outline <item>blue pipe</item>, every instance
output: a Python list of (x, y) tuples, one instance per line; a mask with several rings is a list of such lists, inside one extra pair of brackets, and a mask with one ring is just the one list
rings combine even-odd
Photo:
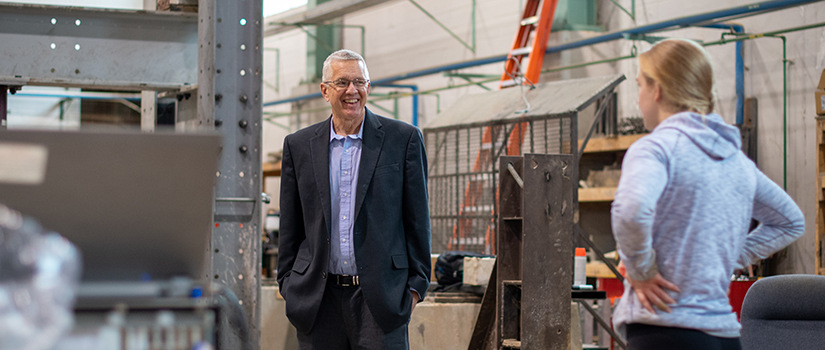
[(403, 88), (409, 88), (413, 92), (412, 99), (412, 125), (418, 127), (419, 113), (419, 106), (418, 108), (419, 97), (417, 93), (419, 89), (417, 85), (395, 84), (385, 84), (377, 85), (376, 86), (384, 87)]
[[(744, 74), (743, 51), (743, 42), (737, 40), (735, 48), (736, 52), (735, 57), (735, 91), (737, 100), (736, 109), (736, 125), (744, 125), (744, 102), (745, 98), (744, 87)], [(704, 25), (702, 27), (726, 29), (730, 29), (737, 33), (744, 33), (744, 27), (739, 24), (727, 24), (720, 23), (716, 24)]]
[[(745, 5), (719, 11), (678, 18), (620, 31), (547, 48), (545, 53), (553, 53), (620, 39), (627, 35), (636, 34), (644, 34), (671, 28), (680, 28), (707, 21), (757, 12), (769, 11), (802, 4), (817, 2), (823, 0), (774, 0), (749, 5)], [(461, 69), (506, 61), (508, 54), (501, 55), (431, 68), (398, 75), (373, 81), (375, 85), (390, 83), (395, 81), (429, 75), (446, 71)], [(313, 98), (317, 98), (321, 94), (314, 94), (263, 103), (263, 107)]]

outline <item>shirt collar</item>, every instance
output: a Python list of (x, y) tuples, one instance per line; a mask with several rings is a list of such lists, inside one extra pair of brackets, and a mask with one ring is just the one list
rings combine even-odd
[[(343, 140), (346, 136), (339, 135), (335, 133), (333, 123), (334, 122), (331, 118), (330, 123), (330, 135), (329, 140), (330, 142), (337, 139), (339, 140)], [(363, 119), (359, 130), (357, 134), (355, 135), (347, 135), (346, 137), (349, 137), (355, 139), (362, 139), (364, 126), (366, 117), (365, 115)]]

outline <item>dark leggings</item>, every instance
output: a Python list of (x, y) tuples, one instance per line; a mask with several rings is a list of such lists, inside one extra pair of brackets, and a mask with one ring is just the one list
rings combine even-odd
[(662, 349), (673, 350), (741, 350), (739, 338), (730, 338), (716, 337), (700, 331), (691, 329), (655, 326), (640, 324), (627, 324), (627, 330), (628, 350), (658, 350)]

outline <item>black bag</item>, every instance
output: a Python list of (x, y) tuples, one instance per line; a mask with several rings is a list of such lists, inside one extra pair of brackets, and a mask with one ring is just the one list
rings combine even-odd
[(439, 255), (435, 264), (435, 274), (438, 285), (435, 291), (446, 291), (457, 290), (461, 288), (463, 281), (463, 261), (464, 257), (495, 257), (492, 255), (463, 251), (448, 251)]

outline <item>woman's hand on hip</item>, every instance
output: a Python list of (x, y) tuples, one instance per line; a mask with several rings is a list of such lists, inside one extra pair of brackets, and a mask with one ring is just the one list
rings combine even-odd
[(670, 290), (676, 292), (680, 292), (678, 286), (664, 279), (662, 275), (658, 273), (653, 278), (643, 281), (635, 280), (629, 277), (625, 277), (629, 282), (631, 286), (635, 291), (637, 297), (644, 308), (653, 313), (655, 313), (653, 306), (656, 306), (657, 308), (669, 313), (672, 311), (668, 305), (677, 303), (665, 290)]

